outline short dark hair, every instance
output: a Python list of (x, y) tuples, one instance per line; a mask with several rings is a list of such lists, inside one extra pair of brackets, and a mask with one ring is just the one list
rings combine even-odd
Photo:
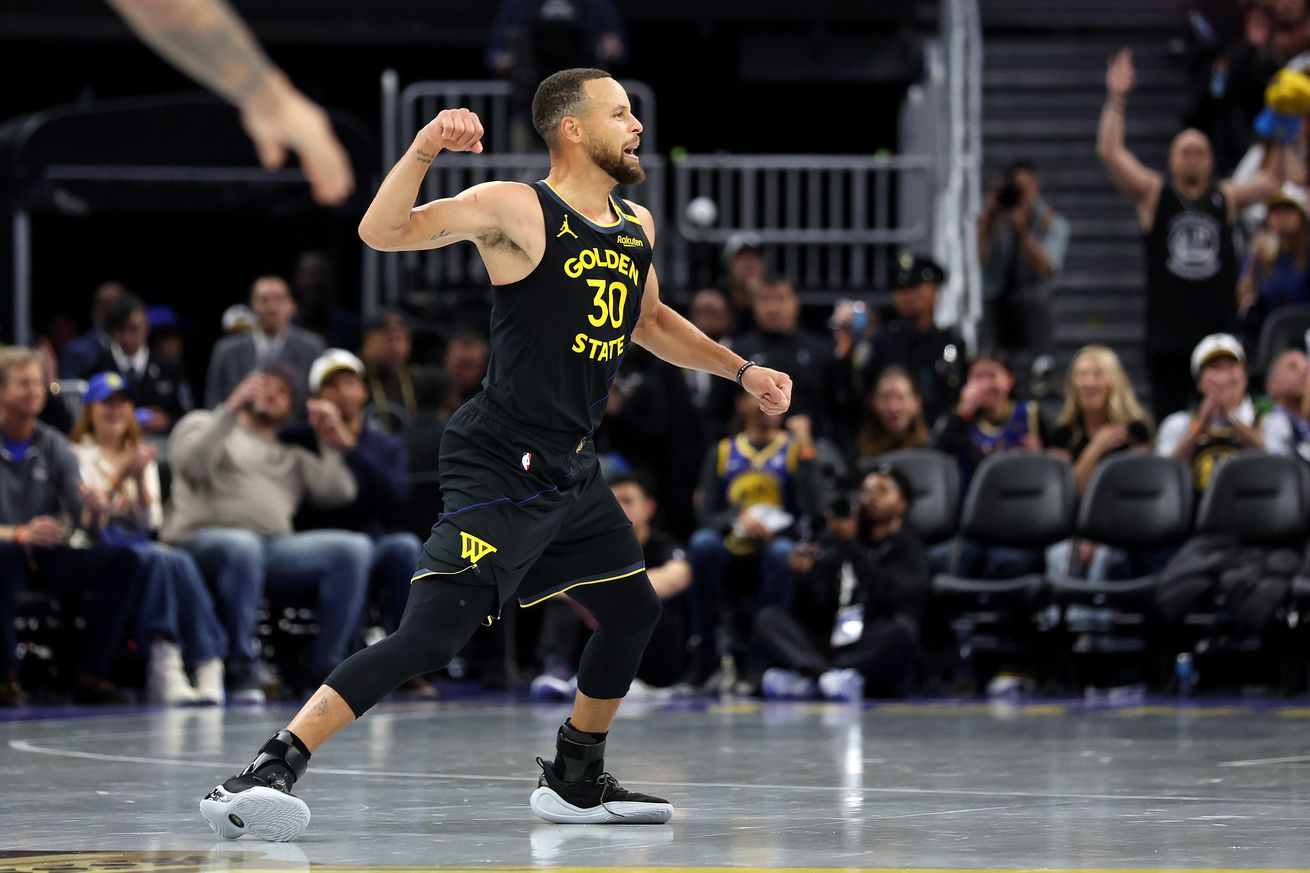
[(394, 325), (398, 325), (407, 331), (411, 330), (408, 320), (404, 313), (398, 309), (384, 308), (375, 315), (367, 320), (362, 331), (366, 335), (390, 329)]
[(987, 361), (997, 364), (1013, 375), (1014, 369), (1011, 362), (1010, 356), (1000, 349), (995, 347), (984, 347), (975, 353), (968, 363), (970, 368), (980, 362)]
[(586, 81), (611, 77), (610, 73), (596, 68), (573, 68), (556, 72), (542, 81), (535, 92), (532, 102), (532, 124), (552, 152), (558, 147), (558, 125), (565, 116), (578, 114), (584, 97), (583, 86)]
[(124, 292), (107, 308), (104, 323), (105, 332), (113, 333), (123, 329), (134, 314), (139, 311), (145, 313), (145, 304), (141, 298), (130, 292)]
[(904, 502), (907, 514), (914, 503), (914, 491), (911, 481), (904, 471), (889, 462), (882, 462), (869, 471), (869, 475), (884, 475), (893, 480)]
[(1035, 173), (1036, 169), (1034, 164), (1031, 160), (1024, 158), (1021, 158), (1010, 161), (1005, 167), (1003, 173), (1003, 177), (1008, 178), (1014, 174), (1021, 171), (1026, 171), (1030, 173)]
[(639, 471), (630, 471), (614, 474), (608, 477), (607, 481), (611, 489), (624, 485), (632, 484), (640, 488), (645, 496), (651, 499), (654, 495), (653, 484), (646, 475)]

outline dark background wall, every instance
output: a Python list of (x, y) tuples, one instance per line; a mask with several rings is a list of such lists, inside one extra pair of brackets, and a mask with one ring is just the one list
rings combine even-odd
[[(649, 82), (658, 96), (661, 151), (680, 146), (694, 152), (866, 153), (896, 146), (895, 110), (905, 86), (919, 75), (920, 35), (933, 29), (932, 3), (889, 3), (860, 0), (813, 0), (807, 3), (664, 0), (653, 2), (618, 1), (629, 35), (630, 58), (617, 73)], [(360, 205), (290, 220), (258, 211), (244, 215), (94, 213), (35, 219), (36, 328), (58, 311), (84, 320), (87, 296), (95, 282), (117, 276), (152, 301), (172, 303), (208, 331), (223, 307), (242, 298), (251, 277), (261, 271), (288, 272), (297, 252), (313, 248), (331, 250), (340, 261), (347, 296), (358, 296), (359, 245), (354, 236)], [(375, 137), (379, 123), (379, 80), (383, 69), (395, 68), (403, 83), (425, 79), (486, 78), (483, 51), (496, 3), (368, 2), (361, 0), (265, 0), (235, 3), (278, 64), (314, 99), (355, 116)], [(191, 89), (193, 84), (138, 43), (105, 5), (97, 0), (7, 0), (0, 15), (0, 119), (10, 119), (61, 104)], [(97, 142), (91, 136), (84, 144), (88, 164), (97, 161)]]

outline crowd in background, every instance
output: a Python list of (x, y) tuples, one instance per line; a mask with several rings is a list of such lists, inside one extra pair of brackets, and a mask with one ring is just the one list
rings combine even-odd
[[(926, 544), (908, 521), (915, 488), (887, 454), (906, 449), (931, 449), (953, 460), (964, 494), (987, 457), (1006, 452), (1042, 453), (1068, 464), (1080, 495), (1107, 457), (1148, 452), (1185, 462), (1199, 495), (1226, 459), (1247, 448), (1310, 461), (1310, 368), (1302, 336), (1269, 351), (1261, 387), (1249, 374), (1263, 324), (1292, 305), (1310, 302), (1310, 229), (1305, 192), (1307, 126), (1252, 139), (1261, 112), (1310, 102), (1310, 84), (1266, 91), (1271, 78), (1310, 47), (1310, 23), (1303, 0), (1243, 4), (1241, 36), (1226, 42), (1205, 16), (1193, 16), (1205, 82), (1162, 171), (1144, 166), (1124, 145), (1135, 72), (1128, 51), (1110, 59), (1096, 152), (1138, 216), (1146, 247), (1146, 382), (1136, 386), (1112, 348), (1087, 345), (1057, 372), (1053, 308), (1071, 225), (1043, 199), (1040, 167), (1015, 159), (987, 192), (975, 239), (984, 282), (977, 343), (935, 320), (944, 269), (922, 253), (899, 256), (886, 312), (851, 299), (837, 303), (821, 332), (802, 322), (803, 289), (773, 270), (768, 251), (748, 235), (732, 239), (723, 252), (722, 284), (692, 293), (684, 314), (711, 338), (794, 378), (793, 407), (785, 417), (769, 416), (730, 382), (673, 367), (634, 347), (614, 383), (596, 444), (606, 476), (643, 544), (649, 576), (665, 607), (633, 693), (735, 688), (777, 697), (903, 695), (930, 682), (925, 651), (943, 639), (933, 617), (932, 574), (946, 570), (995, 580), (1054, 570), (1104, 582), (1140, 575), (1142, 556), (1079, 539), (1027, 550), (970, 542)], [(481, 389), (489, 348), (481, 328), (454, 329), (416, 344), (409, 315), (386, 310), (365, 321), (336, 303), (331, 258), (314, 252), (301, 258), (292, 280), (263, 274), (228, 311), (203, 373), (186, 368), (186, 329), (169, 305), (150, 305), (116, 281), (93, 289), (87, 331), (51, 330), (38, 347), (0, 350), (0, 705), (17, 705), (50, 683), (79, 702), (123, 701), (122, 661), (127, 653), (144, 662), (143, 698), (164, 705), (253, 701), (312, 688), (352, 649), (397, 626), (426, 531), (440, 514), (438, 451), (446, 419)], [(570, 696), (581, 644), (594, 619), (563, 595), (532, 613), (533, 645), (518, 650), (537, 697)], [(312, 618), (301, 647), (270, 647), (268, 614), (289, 606)], [(42, 637), (35, 619), (54, 601), (69, 634)], [(431, 696), (434, 686), (420, 677), (405, 692)]]

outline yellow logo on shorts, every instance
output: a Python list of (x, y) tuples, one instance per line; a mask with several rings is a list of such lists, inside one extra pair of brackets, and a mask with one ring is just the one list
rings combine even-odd
[(496, 552), (497, 548), (466, 532), (461, 532), (461, 558), (467, 558), (474, 565), (488, 554)]

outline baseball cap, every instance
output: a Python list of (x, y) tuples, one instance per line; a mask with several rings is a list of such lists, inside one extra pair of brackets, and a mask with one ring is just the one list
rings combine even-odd
[(1191, 373), (1194, 378), (1200, 375), (1203, 368), (1212, 361), (1221, 357), (1230, 357), (1245, 365), (1247, 359), (1241, 343), (1233, 336), (1225, 333), (1216, 333), (1204, 337), (1195, 347), (1191, 356)]
[(225, 310), (222, 317), (222, 329), (225, 334), (249, 330), (253, 328), (257, 320), (252, 310), (246, 304), (234, 304)]
[(88, 381), (88, 386), (82, 397), (83, 404), (102, 403), (116, 393), (121, 393), (131, 397), (130, 388), (120, 374), (110, 371), (94, 374)]
[(1281, 205), (1289, 205), (1295, 207), (1304, 215), (1309, 212), (1306, 194), (1302, 188), (1291, 182), (1285, 182), (1283, 186), (1266, 199), (1266, 209)]
[(758, 253), (762, 251), (762, 241), (759, 235), (748, 231), (731, 234), (724, 243), (723, 258), (724, 264), (729, 263), (739, 254), (744, 251), (753, 251)]
[(898, 257), (897, 271), (893, 281), (893, 289), (912, 287), (925, 283), (939, 285), (944, 282), (946, 277), (944, 269), (930, 257), (905, 252)]
[(365, 367), (361, 360), (349, 351), (337, 348), (333, 348), (326, 351), (311, 363), (308, 377), (309, 389), (312, 394), (318, 394), (322, 386), (333, 374), (343, 371), (351, 371), (362, 377), (365, 373)]

